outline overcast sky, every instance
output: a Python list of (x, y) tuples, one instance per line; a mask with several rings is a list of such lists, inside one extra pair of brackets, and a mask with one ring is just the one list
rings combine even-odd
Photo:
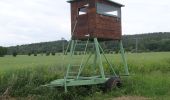
[[(8, 46), (24, 44), (40, 42), (47, 41), (52, 41), (61, 39), (63, 37), (67, 39), (71, 38), (70, 37), (70, 6), (66, 1), (68, 0), (0, 0), (0, 46)], [(122, 26), (123, 34), (135, 34), (153, 32), (170, 32), (170, 1), (168, 0), (114, 0), (116, 1), (124, 4), (125, 6), (122, 10)]]

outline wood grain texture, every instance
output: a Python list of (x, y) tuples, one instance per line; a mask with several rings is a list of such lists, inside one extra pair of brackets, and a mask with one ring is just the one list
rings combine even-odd
[[(121, 24), (121, 18), (118, 18), (113, 16), (109, 16), (98, 14), (97, 15), (96, 7), (96, 3), (98, 2), (106, 4), (116, 6), (112, 3), (108, 2), (104, 0), (83, 0), (79, 1), (71, 3), (71, 26), (72, 32), (77, 19), (77, 22), (78, 20), (73, 36), (72, 34), (72, 39), (75, 39), (84, 40), (88, 38), (87, 36), (89, 33), (90, 38), (95, 38), (95, 37), (99, 39), (100, 40), (120, 40), (122, 35)], [(89, 4), (89, 7), (87, 7), (87, 14), (82, 15), (78, 15), (78, 9), (83, 7), (87, 4)]]

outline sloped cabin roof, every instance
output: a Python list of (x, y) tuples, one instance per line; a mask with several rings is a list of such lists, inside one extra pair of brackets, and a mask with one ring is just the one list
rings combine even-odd
[[(125, 6), (121, 4), (113, 1), (111, 0), (106, 0), (104, 1), (109, 2), (118, 6), (123, 7)], [(83, 1), (81, 0), (70, 0), (66, 2), (71, 3), (76, 2), (80, 1)]]

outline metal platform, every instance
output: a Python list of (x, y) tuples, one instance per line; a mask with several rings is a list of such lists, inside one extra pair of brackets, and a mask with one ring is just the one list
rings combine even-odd
[[(110, 78), (114, 76), (114, 77), (118, 77), (118, 76), (115, 71), (112, 65), (109, 61), (105, 55), (103, 50), (99, 43), (98, 42), (97, 38), (94, 38), (94, 48), (93, 50), (87, 59), (86, 60), (83, 56), (80, 65), (75, 65), (71, 64), (73, 59), (74, 52), (78, 43), (76, 40), (72, 40), (70, 44), (69, 42), (70, 48), (70, 62), (67, 67), (66, 69), (67, 69), (65, 74), (64, 79), (58, 79), (53, 81), (48, 84), (47, 84), (43, 86), (54, 87), (64, 87), (66, 93), (68, 91), (67, 88), (67, 87), (72, 86), (76, 86), (91, 85), (102, 84), (107, 82)], [(96, 73), (96, 69), (98, 68), (98, 74), (100, 75), (93, 75), (86, 77), (88, 76), (84, 77), (82, 73), (85, 68), (89, 62), (89, 58), (90, 59), (93, 54), (94, 56), (93, 63), (91, 67), (93, 67), (93, 73), (97, 74)], [(124, 64), (125, 74), (125, 75), (129, 75), (128, 69), (124, 53), (122, 42), (120, 40), (120, 49), (122, 57), (122, 60)], [(104, 67), (101, 55), (103, 55), (103, 57), (106, 61), (107, 65), (109, 66), (110, 70), (113, 73), (109, 76), (110, 77), (106, 76), (105, 70), (104, 72)], [(89, 43), (89, 41), (87, 41), (84, 49), (84, 55), (86, 55), (87, 49), (87, 47)], [(77, 69), (77, 72), (73, 72), (72, 68), (73, 69)], [(69, 47), (69, 45), (66, 51), (66, 53)], [(73, 68), (74, 67), (76, 68)]]
[(66, 86), (78, 86), (89, 85), (93, 85), (105, 83), (109, 78), (103, 78), (105, 79), (93, 77), (83, 77), (79, 79), (67, 79), (66, 82), (65, 79), (58, 79), (53, 81), (49, 84), (48, 84), (44, 86), (53, 87), (60, 87), (58, 86), (64, 87), (65, 85), (65, 81), (66, 83)]

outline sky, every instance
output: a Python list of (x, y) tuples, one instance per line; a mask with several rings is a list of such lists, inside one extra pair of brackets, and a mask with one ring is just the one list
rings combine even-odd
[[(0, 46), (12, 46), (26, 44), (41, 42), (50, 41), (60, 40), (62, 37), (66, 39), (70, 39), (71, 30), (70, 29), (71, 25), (70, 24), (70, 6), (71, 5), (66, 2), (68, 0), (0, 0)], [(122, 28), (123, 34), (135, 34), (155, 32), (170, 32), (170, 1), (168, 0), (113, 0), (120, 3), (121, 3), (125, 5), (126, 6), (122, 8)]]

